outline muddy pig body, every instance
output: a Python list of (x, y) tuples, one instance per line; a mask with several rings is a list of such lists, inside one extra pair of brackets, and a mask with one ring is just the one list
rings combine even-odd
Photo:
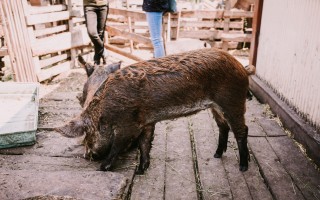
[(210, 108), (219, 128), (219, 143), (214, 157), (220, 158), (227, 147), (228, 133), (231, 127), (235, 135), (240, 153), (240, 171), (247, 171), (249, 155), (247, 145), (248, 128), (245, 124), (245, 105), (249, 82), (247, 77), (255, 71), (247, 71), (241, 64), (228, 53), (213, 48), (192, 51), (136, 63), (111, 73), (94, 94), (92, 101), (85, 107), (81, 115), (57, 130), (67, 137), (76, 137), (85, 134), (85, 143), (88, 153), (97, 157), (106, 157), (101, 165), (101, 170), (109, 170), (118, 154), (135, 140), (139, 140), (140, 156), (140, 164), (137, 173), (142, 173), (148, 168), (150, 161), (149, 154), (153, 137), (155, 124), (160, 121), (191, 115), (205, 109)]

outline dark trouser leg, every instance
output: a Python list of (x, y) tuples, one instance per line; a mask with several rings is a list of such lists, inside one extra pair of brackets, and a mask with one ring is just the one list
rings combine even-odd
[(85, 6), (84, 8), (84, 12), (85, 18), (88, 34), (94, 46), (95, 53), (94, 57), (94, 61), (98, 64), (100, 64), (100, 59), (103, 55), (104, 47), (104, 33), (108, 11), (108, 6), (95, 7), (93, 6)]

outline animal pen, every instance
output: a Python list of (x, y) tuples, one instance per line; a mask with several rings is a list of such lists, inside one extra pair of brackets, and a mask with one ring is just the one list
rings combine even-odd
[[(320, 163), (318, 150), (320, 146), (316, 140), (307, 140), (303, 131), (298, 130), (305, 141), (301, 145), (294, 141), (297, 137), (282, 126), (280, 120), (271, 110), (285, 108), (285, 103), (277, 104), (270, 100), (276, 96), (268, 88), (275, 80), (269, 77), (268, 85), (263, 81), (265, 71), (280, 58), (279, 53), (265, 44), (274, 45), (272, 37), (277, 37), (273, 32), (274, 21), (263, 23), (268, 17), (275, 16), (291, 21), (287, 14), (281, 11), (293, 2), (295, 6), (290, 6), (291, 11), (300, 6), (301, 1), (286, 0), (280, 3), (276, 0), (256, 0), (248, 11), (232, 9), (229, 3), (234, 1), (226, 1), (225, 9), (217, 9), (211, 0), (203, 0), (198, 4), (191, 5), (184, 1), (178, 1), (180, 9), (178, 13), (166, 13), (163, 24), (166, 53), (171, 55), (172, 45), (186, 45), (184, 41), (195, 41), (225, 50), (235, 50), (243, 47), (250, 48), (249, 63), (257, 66), (257, 75), (250, 78), (250, 88), (257, 97), (247, 102), (246, 122), (249, 128), (248, 142), (251, 159), (248, 171), (243, 173), (238, 170), (238, 151), (235, 138), (229, 133), (228, 147), (221, 159), (212, 158), (218, 142), (219, 128), (214, 121), (212, 113), (206, 110), (191, 116), (157, 123), (154, 137), (149, 170), (142, 176), (135, 175), (139, 156), (135, 148), (121, 155), (111, 172), (98, 172), (100, 162), (83, 159), (84, 148), (80, 140), (62, 137), (53, 129), (80, 114), (82, 109), (75, 95), (81, 92), (87, 77), (83, 69), (79, 68), (77, 61), (77, 55), (91, 56), (92, 48), (83, 19), (82, 0), (0, 0), (0, 39), (0, 57), (9, 56), (13, 73), (13, 82), (29, 85), (25, 90), (16, 90), (12, 92), (12, 86), (1, 85), (0, 102), (6, 100), (19, 111), (14, 120), (25, 117), (30, 127), (32, 146), (0, 149), (0, 199), (130, 199), (184, 199), (188, 200), (255, 199), (269, 199), (320, 200), (320, 175), (318, 166), (313, 163)], [(130, 64), (144, 59), (140, 54), (141, 50), (152, 50), (145, 14), (142, 10), (141, 1), (131, 0), (122, 1), (110, 0), (110, 7), (105, 36), (106, 40), (105, 46), (111, 53), (109, 62), (118, 62), (123, 57), (130, 58), (121, 65)], [(1, 98), (5, 95), (25, 102), (20, 106), (37, 115), (29, 115), (8, 98)], [(39, 99), (37, 85), (53, 89)], [(304, 8), (318, 8), (320, 4), (315, 1), (307, 0), (309, 3)], [(275, 5), (279, 6), (275, 15), (272, 11)], [(276, 24), (280, 33), (283, 24)], [(307, 158), (309, 151), (313, 152), (311, 159)], [(0, 120), (7, 120), (7, 116), (1, 115)], [(291, 127), (302, 125), (290, 122)], [(262, 20), (263, 4), (266, 11)], [(260, 34), (260, 30), (266, 31), (270, 34)], [(298, 16), (309, 13), (307, 9)], [(291, 39), (284, 34), (281, 39)], [(270, 103), (271, 107), (258, 101)], [(310, 59), (309, 64), (318, 62)], [(9, 112), (13, 111), (8, 107), (4, 107)], [(269, 57), (271, 48), (273, 59)], [(309, 133), (316, 134), (313, 128)], [(318, 108), (313, 107), (313, 114)], [(260, 36), (262, 43), (258, 45)], [(302, 58), (298, 63), (304, 63)], [(291, 82), (283, 78), (286, 83)], [(305, 103), (308, 109), (310, 104)]]
[[(42, 82), (76, 66), (75, 59), (78, 53), (82, 54), (88, 52), (88, 48), (90, 41), (85, 28), (82, 6), (82, 0), (52, 1), (56, 4), (50, 5), (39, 6), (41, 1), (33, 1), (21, 0), (15, 1), (5, 0), (1, 0), (1, 15), (3, 30), (8, 49), (15, 81), (22, 82)], [(237, 10), (219, 10), (213, 9), (208, 2), (207, 7), (201, 10), (182, 10), (175, 14), (168, 14), (164, 16), (164, 33), (165, 43), (168, 44), (172, 40), (176, 40), (180, 38), (192, 38), (207, 41), (211, 46), (226, 49), (233, 49), (237, 47), (240, 41), (248, 43), (251, 41), (250, 27), (246, 30), (244, 25), (245, 19), (253, 17), (253, 12)], [(144, 12), (140, 8), (125, 8), (121, 5), (118, 5), (117, 1), (110, 2), (110, 8), (107, 23), (106, 47), (110, 50), (117, 52), (135, 60), (142, 60), (138, 57), (131, 54), (137, 44), (151, 48), (151, 43), (147, 29), (146, 18)], [(130, 51), (125, 51), (115, 46), (119, 38), (123, 41), (128, 41), (130, 47)]]

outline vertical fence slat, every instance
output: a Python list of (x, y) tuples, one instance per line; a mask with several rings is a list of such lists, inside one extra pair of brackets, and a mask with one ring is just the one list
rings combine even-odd
[(11, 31), (8, 27), (11, 22), (9, 16), (8, 18), (5, 16), (9, 15), (7, 5), (5, 1), (6, 0), (1, 0), (1, 10), (2, 18), (4, 25), (5, 38), (7, 42), (8, 50), (12, 67), (13, 73), (13, 79), (16, 81), (20, 81), (21, 79), (19, 71), (18, 73), (17, 64), (19, 63), (17, 63), (15, 54), (14, 50), (15, 46), (14, 44), (14, 40), (12, 37)]
[(20, 11), (19, 14), (22, 29), (21, 29), (23, 33), (22, 35), (24, 38), (24, 42), (27, 55), (26, 60), (27, 61), (30, 72), (30, 78), (29, 76), (30, 81), (36, 82), (37, 80), (35, 69), (33, 62), (31, 48), (30, 39), (28, 35), (28, 31), (27, 26), (25, 20), (25, 11), (23, 6), (22, 1), (26, 1), (25, 2), (28, 0), (24, 0), (20, 1), (17, 1), (18, 10)]
[(23, 77), (22, 81), (27, 82), (29, 75), (30, 72), (29, 71), (27, 63), (24, 62), (25, 53), (24, 55), (25, 49), (23, 43), (24, 43), (23, 39), (20, 25), (20, 21), (18, 17), (18, 11), (16, 8), (16, 2), (18, 1), (8, 1), (9, 8), (13, 15), (12, 16), (12, 24), (8, 26), (14, 26), (14, 30), (13, 33), (15, 36), (16, 47), (18, 48), (14, 49), (14, 52), (15, 50), (17, 54), (17, 58), (19, 65), (17, 66), (20, 72), (21, 69), (22, 77)]
[(5, 27), (5, 37), (7, 41), (8, 49), (9, 54), (14, 74), (14, 80), (18, 82), (36, 82), (37, 79), (32, 60), (32, 56), (31, 49), (30, 40), (27, 34), (27, 27), (25, 21), (24, 9), (23, 8), (22, 1), (27, 1), (25, 0), (12, 1), (8, 0), (1, 0), (1, 12), (3, 20), (6, 22)]

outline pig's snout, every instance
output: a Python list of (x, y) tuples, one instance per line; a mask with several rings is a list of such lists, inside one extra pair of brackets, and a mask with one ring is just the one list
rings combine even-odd
[(91, 150), (87, 150), (85, 154), (84, 153), (84, 158), (88, 160), (101, 160), (103, 157), (99, 154), (98, 153)]

